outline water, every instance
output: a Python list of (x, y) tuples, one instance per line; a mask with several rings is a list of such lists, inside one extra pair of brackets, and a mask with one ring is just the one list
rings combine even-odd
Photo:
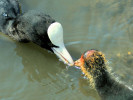
[[(74, 59), (74, 60), (78, 59), (83, 52), (89, 49), (96, 49), (101, 51), (105, 54), (110, 66), (112, 70), (112, 74), (120, 81), (132, 88), (133, 86), (132, 69), (133, 71), (133, 33), (133, 1), (131, 0), (83, 0), (40, 0), (21, 0), (22, 9), (25, 11), (28, 9), (36, 9), (49, 14), (63, 25), (64, 29), (64, 40), (66, 47)], [(95, 90), (89, 87), (89, 84), (86, 79), (84, 79), (80, 70), (73, 67), (66, 68), (66, 65), (59, 61), (57, 57), (53, 54), (49, 53), (45, 50), (39, 47), (32, 43), (27, 43), (25, 44), (16, 42), (1, 33), (0, 34), (0, 96), (0, 100), (100, 100), (100, 98)]]

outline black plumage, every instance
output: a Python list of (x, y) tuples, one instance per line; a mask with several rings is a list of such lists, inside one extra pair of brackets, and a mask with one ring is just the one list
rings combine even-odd
[(90, 81), (90, 83), (97, 91), (102, 100), (133, 100), (133, 91), (123, 84), (117, 81), (111, 76), (105, 63), (106, 61), (105, 56), (102, 54), (103, 53), (96, 50), (90, 50), (86, 52), (85, 52), (78, 61), (75, 62), (75, 65), (80, 66), (82, 70), (88, 78)]
[(41, 47), (53, 52), (54, 53), (63, 61), (67, 64), (73, 64), (73, 62), (72, 58), (66, 49), (64, 45), (63, 38), (63, 30), (62, 25), (58, 22), (56, 22), (53, 18), (46, 14), (42, 12), (35, 10), (28, 11), (24, 13), (21, 13), (21, 8), (17, 0), (1, 0), (0, 3), (0, 32), (2, 32), (6, 34), (15, 40), (26, 43), (27, 42), (32, 42), (40, 46)]
[(40, 12), (31, 10), (32, 11), (29, 11), (20, 16), (13, 22), (12, 26), (9, 30), (8, 35), (15, 39), (16, 40), (20, 41), (21, 42), (26, 42), (30, 41), (33, 42), (38, 45), (49, 50), (51, 50), (51, 47), (54, 47), (55, 45), (51, 43), (51, 42), (48, 37), (47, 30), (50, 25), (56, 21), (48, 15), (45, 14)]
[(0, 31), (8, 35), (15, 40), (22, 42), (29, 42), (29, 41), (33, 42), (38, 45), (42, 47), (51, 51), (51, 47), (58, 47), (51, 43), (51, 41), (49, 39), (47, 34), (47, 30), (50, 25), (51, 24), (55, 22), (56, 21), (52, 18), (50, 16), (38, 11), (33, 11), (33, 10), (23, 13), (21, 13), (21, 9), (19, 4), (17, 0), (1, 0), (0, 3)]

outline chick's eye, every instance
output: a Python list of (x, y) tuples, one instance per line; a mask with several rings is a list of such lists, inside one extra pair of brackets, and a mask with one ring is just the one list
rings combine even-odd
[(8, 17), (8, 14), (4, 13), (3, 14), (4, 17)]

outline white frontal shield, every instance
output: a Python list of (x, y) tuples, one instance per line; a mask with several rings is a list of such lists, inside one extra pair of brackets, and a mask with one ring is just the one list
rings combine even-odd
[(54, 23), (49, 26), (49, 27), (47, 32), (50, 40), (54, 45), (59, 46), (59, 48), (53, 47), (52, 48), (53, 52), (65, 63), (69, 65), (73, 65), (74, 63), (72, 58), (68, 52), (64, 45), (63, 36), (63, 29), (61, 24), (57, 22)]

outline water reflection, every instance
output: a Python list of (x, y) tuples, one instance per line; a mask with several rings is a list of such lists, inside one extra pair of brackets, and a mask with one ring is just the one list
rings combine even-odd
[(111, 62), (110, 65), (112, 68), (112, 72), (114, 76), (115, 74), (115, 77), (119, 77), (117, 78), (125, 84), (133, 88), (133, 83), (132, 85), (133, 79), (132, 77), (133, 73), (130, 71), (133, 69), (132, 65), (133, 67), (133, 54), (131, 54), (127, 52), (123, 52), (122, 54), (119, 53), (111, 58)]
[(44, 49), (43, 49), (32, 43), (22, 44), (24, 43), (17, 43), (16, 42), (17, 46), (15, 50), (16, 51), (18, 56), (22, 57), (22, 63), (24, 67), (23, 71), (26, 73), (28, 73), (28, 76), (29, 80), (35, 80), (40, 81), (45, 78), (48, 77), (48, 73), (52, 74), (53, 75), (54, 75), (60, 71), (60, 70), (64, 68), (65, 70), (65, 67), (62, 62), (59, 62), (57, 57), (54, 54), (50, 53)]
[[(95, 89), (90, 89), (88, 85), (89, 84), (86, 80), (86, 79), (81, 78), (81, 71), (78, 69), (72, 68), (66, 69), (63, 63), (62, 65), (62, 62), (59, 62), (55, 55), (47, 52), (47, 51), (31, 43), (25, 44), (20, 43), (16, 43), (17, 45), (16, 49), (15, 50), (17, 55), (21, 57), (22, 57), (22, 63), (24, 67), (23, 72), (28, 76), (28, 80), (33, 82), (37, 81), (42, 86), (40, 87), (45, 87), (45, 91), (49, 91), (48, 93), (55, 93), (56, 95), (60, 95), (65, 92), (67, 100), (68, 99), (73, 99), (71, 98), (77, 99), (81, 98), (87, 99), (88, 97), (93, 99), (96, 98), (96, 100), (100, 100), (97, 98), (99, 98), (98, 93), (96, 97), (96, 91), (93, 90)], [(78, 96), (74, 96), (75, 92), (76, 94), (79, 89), (79, 94), (80, 92), (83, 93)], [(68, 95), (72, 97), (67, 97)], [(54, 98), (59, 98), (58, 96)], [(46, 94), (43, 95), (48, 95), (46, 92)], [(81, 96), (84, 95), (85, 97)], [(39, 60), (38, 58), (39, 55)]]

